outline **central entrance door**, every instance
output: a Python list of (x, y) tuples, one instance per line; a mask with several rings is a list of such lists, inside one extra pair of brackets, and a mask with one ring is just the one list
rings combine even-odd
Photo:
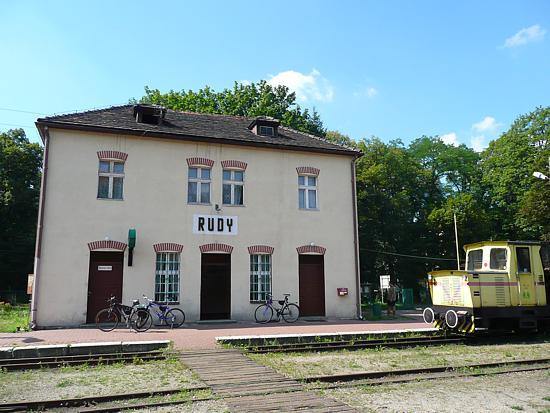
[(231, 254), (215, 254), (203, 253), (201, 257), (201, 320), (215, 320), (230, 319), (231, 291)]
[(325, 316), (325, 294), (324, 271), (324, 255), (299, 255), (299, 296), (300, 316)]
[(124, 252), (108, 252), (90, 251), (90, 257), (89, 269), (88, 290), (87, 312), (86, 323), (94, 323), (97, 312), (102, 309), (107, 307), (107, 300), (114, 295), (119, 302), (122, 298)]

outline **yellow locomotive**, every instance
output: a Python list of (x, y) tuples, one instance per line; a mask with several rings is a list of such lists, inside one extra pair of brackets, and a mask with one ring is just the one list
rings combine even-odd
[(486, 241), (463, 246), (466, 253), (466, 270), (443, 270), (433, 271), (428, 274), (428, 283), (433, 306), (425, 309), (423, 315), (425, 322), (440, 328), (466, 333), (485, 330), (541, 330), (550, 328), (550, 243), (530, 241)]

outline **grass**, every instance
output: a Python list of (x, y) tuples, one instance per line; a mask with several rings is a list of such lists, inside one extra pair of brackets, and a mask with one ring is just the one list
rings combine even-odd
[(5, 332), (12, 333), (20, 331), (29, 331), (30, 311), (30, 307), (28, 304), (11, 306), (10, 304), (0, 304), (0, 332)]

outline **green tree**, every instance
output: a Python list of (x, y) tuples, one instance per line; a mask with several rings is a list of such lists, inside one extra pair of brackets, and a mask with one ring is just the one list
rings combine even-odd
[(172, 90), (166, 93), (162, 93), (157, 89), (145, 88), (145, 94), (139, 101), (143, 103), (159, 104), (174, 110), (253, 117), (258, 116), (269, 116), (279, 119), (283, 125), (305, 132), (320, 136), (324, 136), (326, 132), (320, 117), (314, 108), (312, 112), (307, 109), (302, 109), (296, 102), (296, 95), (285, 86), (272, 86), (263, 80), (257, 83), (245, 84), (235, 82), (233, 88), (217, 92), (207, 86), (197, 91), (187, 90), (176, 91)]
[(27, 273), (32, 272), (38, 206), (40, 187), (42, 148), (38, 143), (30, 143), (22, 129), (16, 129), (0, 134), (0, 291), (12, 290), (25, 291)]
[(358, 146), (365, 155), (357, 162), (357, 179), (359, 230), (361, 255), (361, 269), (363, 280), (377, 283), (379, 274), (388, 274), (401, 280), (405, 286), (417, 287), (417, 280), (424, 277), (427, 268), (425, 261), (411, 260), (386, 253), (401, 253), (427, 256), (427, 242), (431, 237), (427, 235), (426, 218), (429, 213), (427, 195), (430, 191), (430, 174), (412, 156), (400, 141), (385, 143), (376, 138), (360, 141)]
[(535, 170), (544, 171), (550, 156), (550, 107), (539, 107), (533, 112), (520, 116), (500, 138), (491, 142), (482, 155), (481, 165), (483, 174), (482, 181), (486, 191), (486, 198), (493, 223), (492, 235), (499, 238), (518, 239), (525, 239), (547, 237), (549, 232), (550, 210), (548, 198), (548, 182), (541, 181), (531, 175)]
[(328, 141), (338, 144), (353, 148), (357, 148), (357, 142), (351, 138), (347, 135), (343, 134), (338, 131), (327, 131), (325, 137)]

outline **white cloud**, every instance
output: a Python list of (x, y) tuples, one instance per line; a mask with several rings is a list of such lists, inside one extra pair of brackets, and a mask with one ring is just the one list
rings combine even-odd
[(482, 152), (488, 145), (487, 138), (483, 135), (477, 135), (479, 136), (475, 136), (471, 137), (471, 141), (470, 146), (472, 147), (474, 151), (478, 152)]
[(370, 99), (378, 94), (378, 90), (377, 89), (373, 87), (369, 87), (366, 92), (367, 95)]
[(527, 44), (533, 42), (538, 41), (543, 39), (546, 32), (547, 31), (537, 24), (532, 26), (522, 29), (512, 36), (506, 39), (504, 45), (505, 48), (511, 48)]
[(459, 146), (458, 138), (455, 132), (451, 132), (440, 136), (440, 139), (446, 144), (455, 146)]
[(500, 124), (496, 122), (495, 118), (490, 116), (486, 116), (484, 119), (479, 122), (475, 123), (472, 125), (472, 129), (479, 133), (484, 132), (493, 132), (497, 130), (501, 125)]
[(238, 83), (244, 86), (248, 86), (252, 84), (252, 81), (245, 79), (243, 80), (238, 81)]
[(305, 74), (292, 70), (281, 72), (271, 77), (268, 81), (271, 86), (282, 85), (287, 86), (291, 91), (296, 93), (296, 96), (299, 101), (307, 101), (312, 100), (317, 101), (328, 102), (332, 101), (334, 94), (334, 89), (329, 81), (321, 75), (319, 71), (314, 68), (309, 74)]

